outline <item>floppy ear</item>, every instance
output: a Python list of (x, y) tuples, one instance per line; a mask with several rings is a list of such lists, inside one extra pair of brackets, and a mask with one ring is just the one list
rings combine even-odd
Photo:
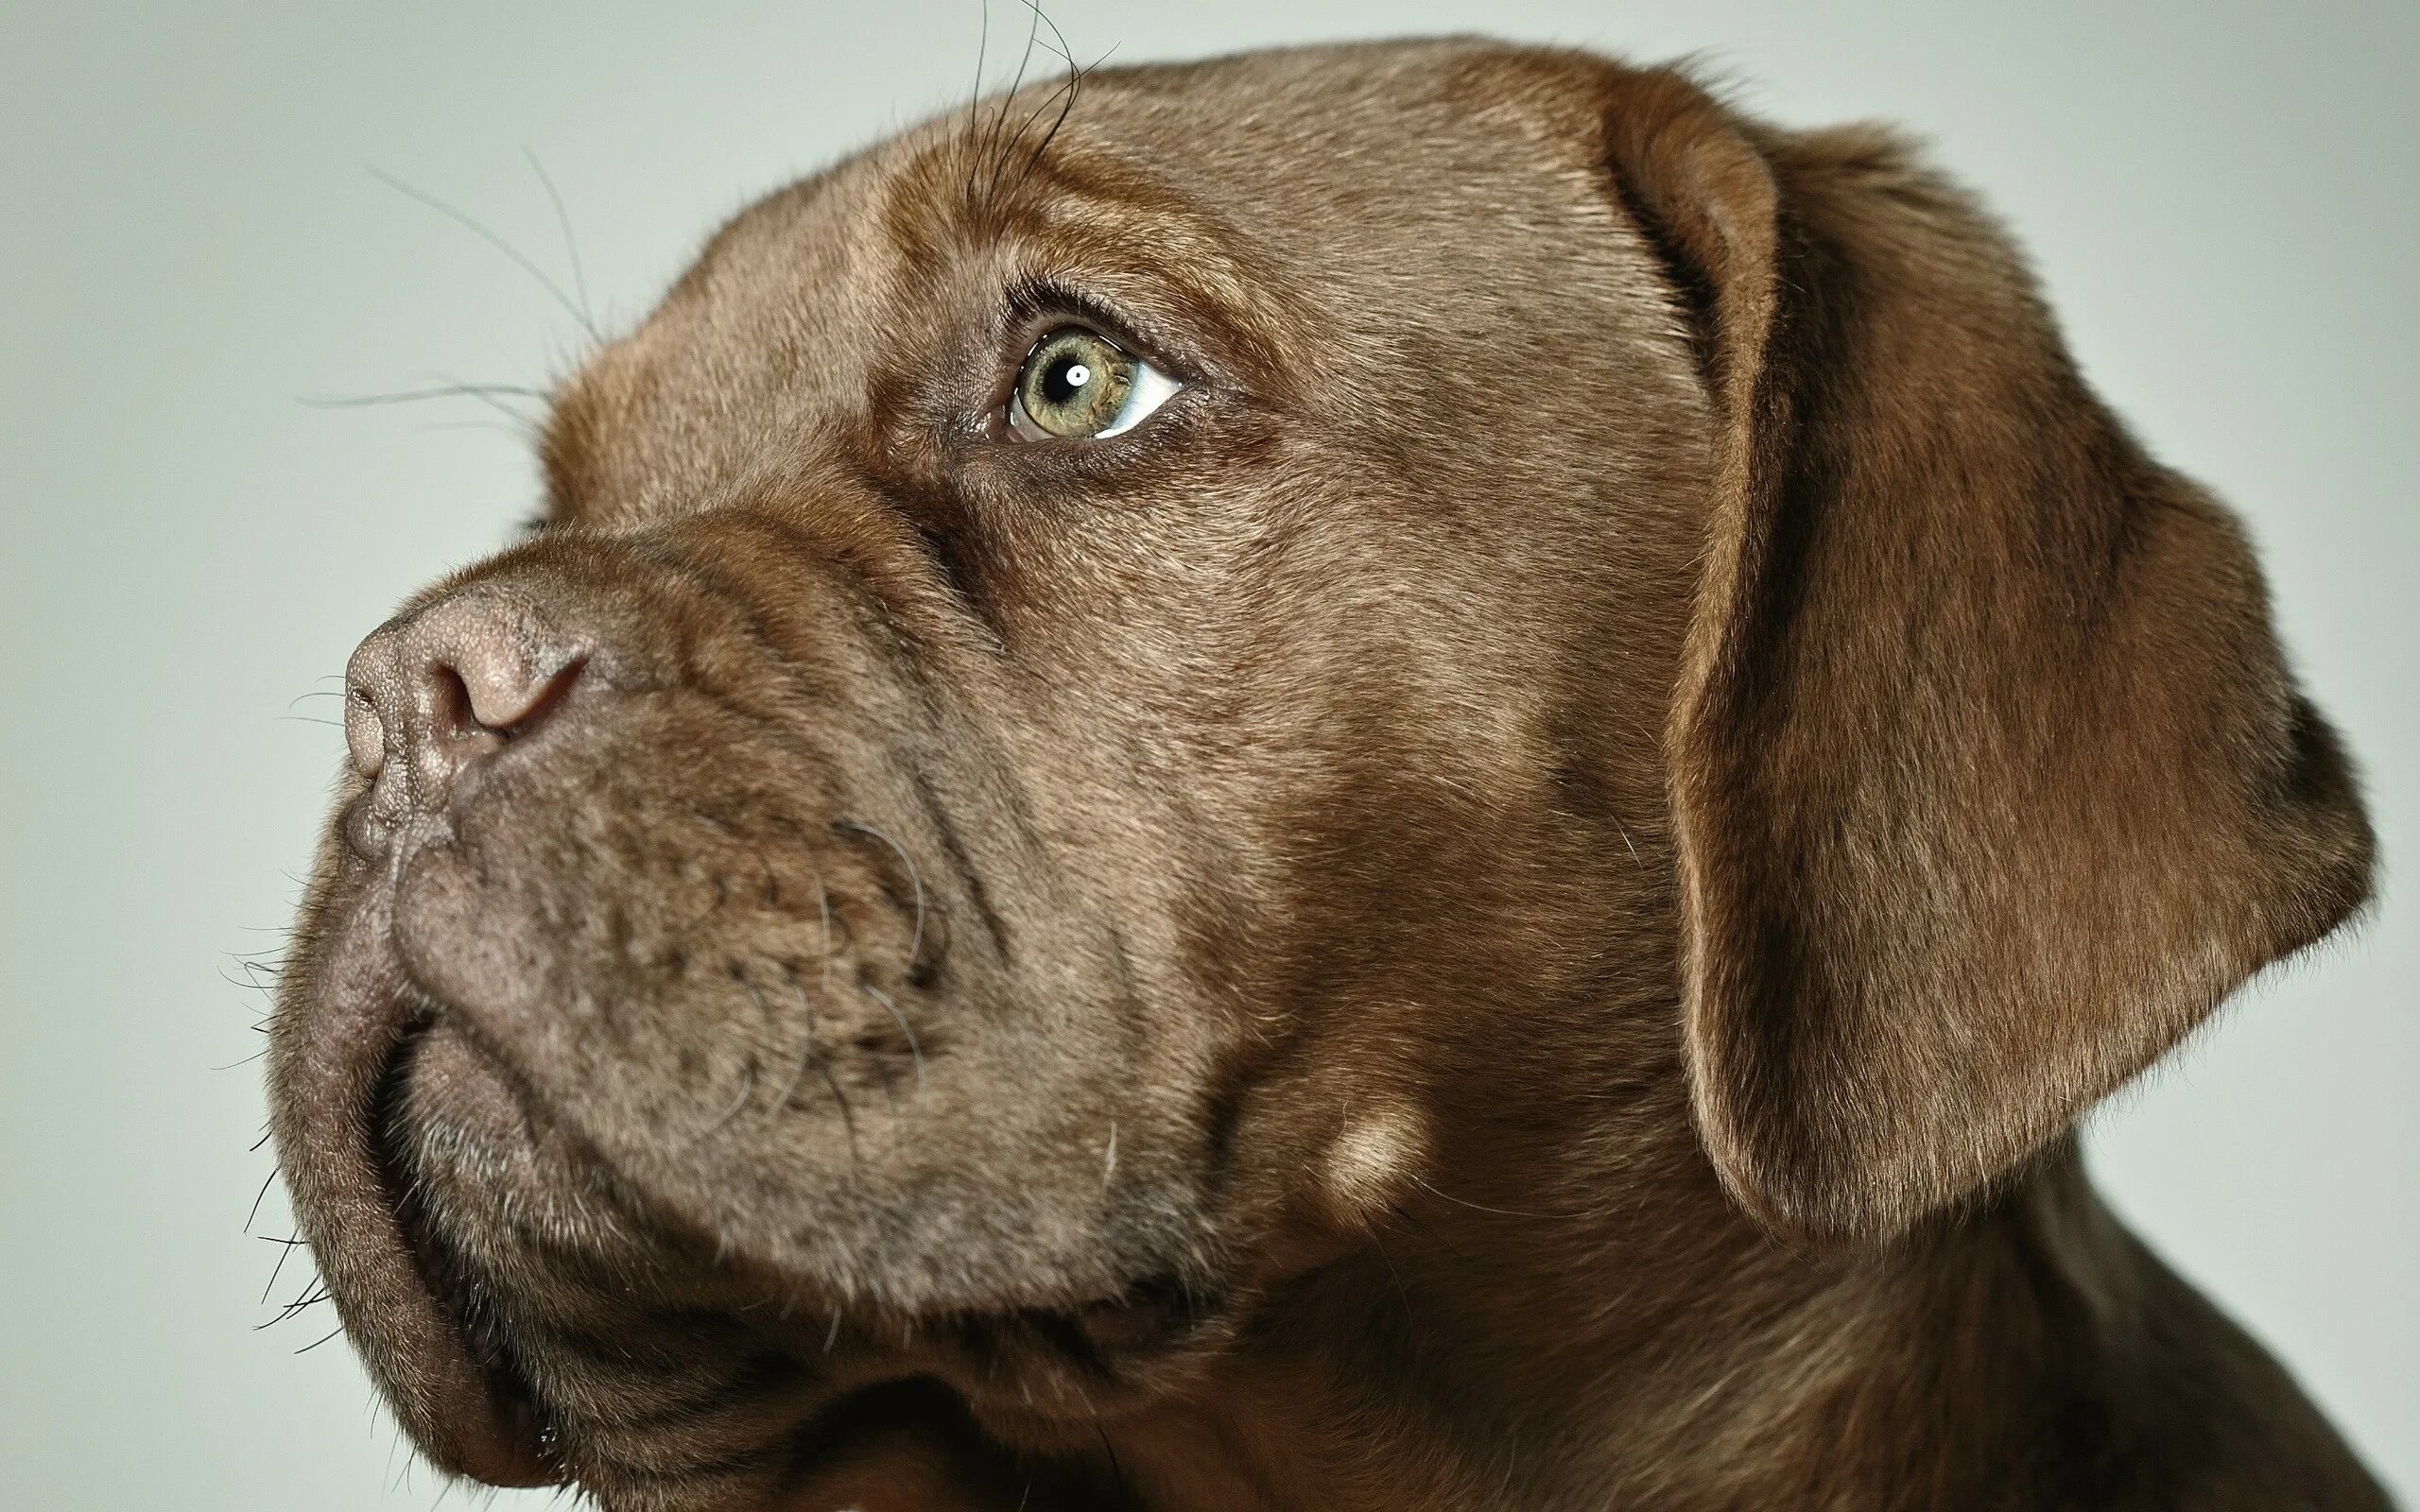
[(1719, 488), (1667, 746), (1685, 914), (1687, 1058), (1701, 1134), (1733, 1194), (1771, 1227), (1802, 1237), (1888, 1235), (2004, 1174), (2178, 1040), (2249, 973), (2326, 934), (2366, 897), (2373, 844), (2344, 753), (2282, 664), (2257, 570), (2236, 521), (2203, 490), (2151, 460), (2083, 386), (2014, 250), (1973, 205), (1873, 129), (1786, 135), (1741, 123), (1678, 75), (1629, 74), (1617, 81), (1606, 121), (1616, 183), (1689, 305), (1716, 412)]

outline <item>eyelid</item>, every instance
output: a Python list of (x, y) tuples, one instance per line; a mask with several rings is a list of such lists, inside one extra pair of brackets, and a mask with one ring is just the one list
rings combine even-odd
[(1004, 307), (1010, 330), (1024, 332), (1026, 340), (1018, 360), (1061, 326), (1077, 325), (1093, 331), (1138, 361), (1148, 361), (1185, 387), (1213, 376), (1217, 365), (1207, 352), (1197, 352), (1184, 332), (1157, 312), (1050, 275), (1018, 278), (1004, 290)]

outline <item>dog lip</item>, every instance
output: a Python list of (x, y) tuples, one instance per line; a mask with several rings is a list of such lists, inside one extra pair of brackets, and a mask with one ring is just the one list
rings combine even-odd
[(391, 900), (389, 888), (372, 887), (355, 900), (320, 970), (292, 988), (299, 996), (281, 1003), (272, 1043), (272, 1122), (281, 1160), (301, 1227), (350, 1339), (408, 1435), (441, 1469), (501, 1486), (557, 1485), (533, 1410), (474, 1358), (460, 1328), (428, 1283), (408, 1242), (380, 1156), (375, 1120), (380, 1089), (418, 1016), (390, 941)]
[[(454, 1326), (457, 1338), (474, 1342), (477, 1336), (455, 1308), (462, 1294), (446, 1261), (446, 1243), (424, 1203), (415, 1196), (415, 1175), (408, 1158), (401, 1120), (406, 1092), (422, 1062), (421, 1051), (439, 1022), (433, 1013), (408, 1016), (374, 1083), (369, 1116), (371, 1149), (389, 1211), (394, 1211), (407, 1257)], [(512, 1448), (539, 1460), (544, 1457), (533, 1446), (546, 1441), (533, 1389), (510, 1353), (470, 1342), (467, 1346), (484, 1380), (492, 1414), (505, 1426)], [(525, 1465), (513, 1473), (541, 1473), (543, 1465), (534, 1469)], [(520, 1479), (507, 1484), (540, 1484)], [(495, 1479), (478, 1471), (480, 1479)]]

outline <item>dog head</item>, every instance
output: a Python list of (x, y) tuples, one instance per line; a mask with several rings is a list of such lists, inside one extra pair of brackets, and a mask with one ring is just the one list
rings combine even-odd
[(429, 588), (363, 643), (348, 671), (346, 777), (273, 1032), (274, 1127), (300, 1216), (349, 1332), (409, 1432), (442, 1466), (505, 1483), (575, 1477), (615, 1506), (757, 1505), (824, 1485), (889, 1433), (1046, 1447), (1215, 1371), (1266, 1300), (1338, 1256), (1409, 1193), (1621, 1206), (1616, 1185), (1714, 1193), (1800, 1241), (1883, 1239), (2001, 1180), (2260, 966), (2328, 931), (2364, 896), (2370, 845), (2342, 754), (2283, 669), (2246, 544), (2219, 506), (2147, 458), (2081, 385), (2014, 255), (1971, 205), (1872, 131), (1783, 134), (1742, 121), (1680, 77), (1569, 55), (1450, 43), (1289, 52), (1102, 75), (943, 117), (760, 202), (722, 231), (652, 316), (562, 385), (544, 444), (551, 507), (531, 540)]

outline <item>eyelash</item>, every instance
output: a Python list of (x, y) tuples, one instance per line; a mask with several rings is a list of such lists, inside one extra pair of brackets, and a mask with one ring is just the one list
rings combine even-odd
[[(1133, 318), (1091, 291), (1046, 275), (1016, 280), (1004, 288), (997, 307), (994, 367), (986, 407), (960, 423), (968, 425), (967, 438), (984, 445), (1020, 446), (1048, 443), (1011, 435), (1011, 418), (1025, 364), (1049, 336), (1063, 327), (1076, 326), (1091, 331), (1137, 362), (1155, 369), (1175, 387), (1154, 409), (1181, 405), (1206, 383), (1196, 361), (1162, 355), (1172, 348), (1184, 351), (1184, 342), (1168, 340), (1151, 321)], [(1149, 414), (1132, 424), (1098, 440), (1126, 440), (1146, 428)], [(1056, 455), (1070, 456), (1072, 448), (1051, 446)]]
[(1002, 331), (1012, 351), (1011, 371), (1038, 341), (1061, 325), (1076, 325), (1089, 328), (1138, 359), (1148, 361), (1188, 387), (1199, 381), (1193, 363), (1176, 358), (1174, 349), (1182, 349), (1184, 343), (1166, 339), (1153, 321), (1141, 319), (1089, 290), (1047, 276), (1018, 280), (1004, 291)]

